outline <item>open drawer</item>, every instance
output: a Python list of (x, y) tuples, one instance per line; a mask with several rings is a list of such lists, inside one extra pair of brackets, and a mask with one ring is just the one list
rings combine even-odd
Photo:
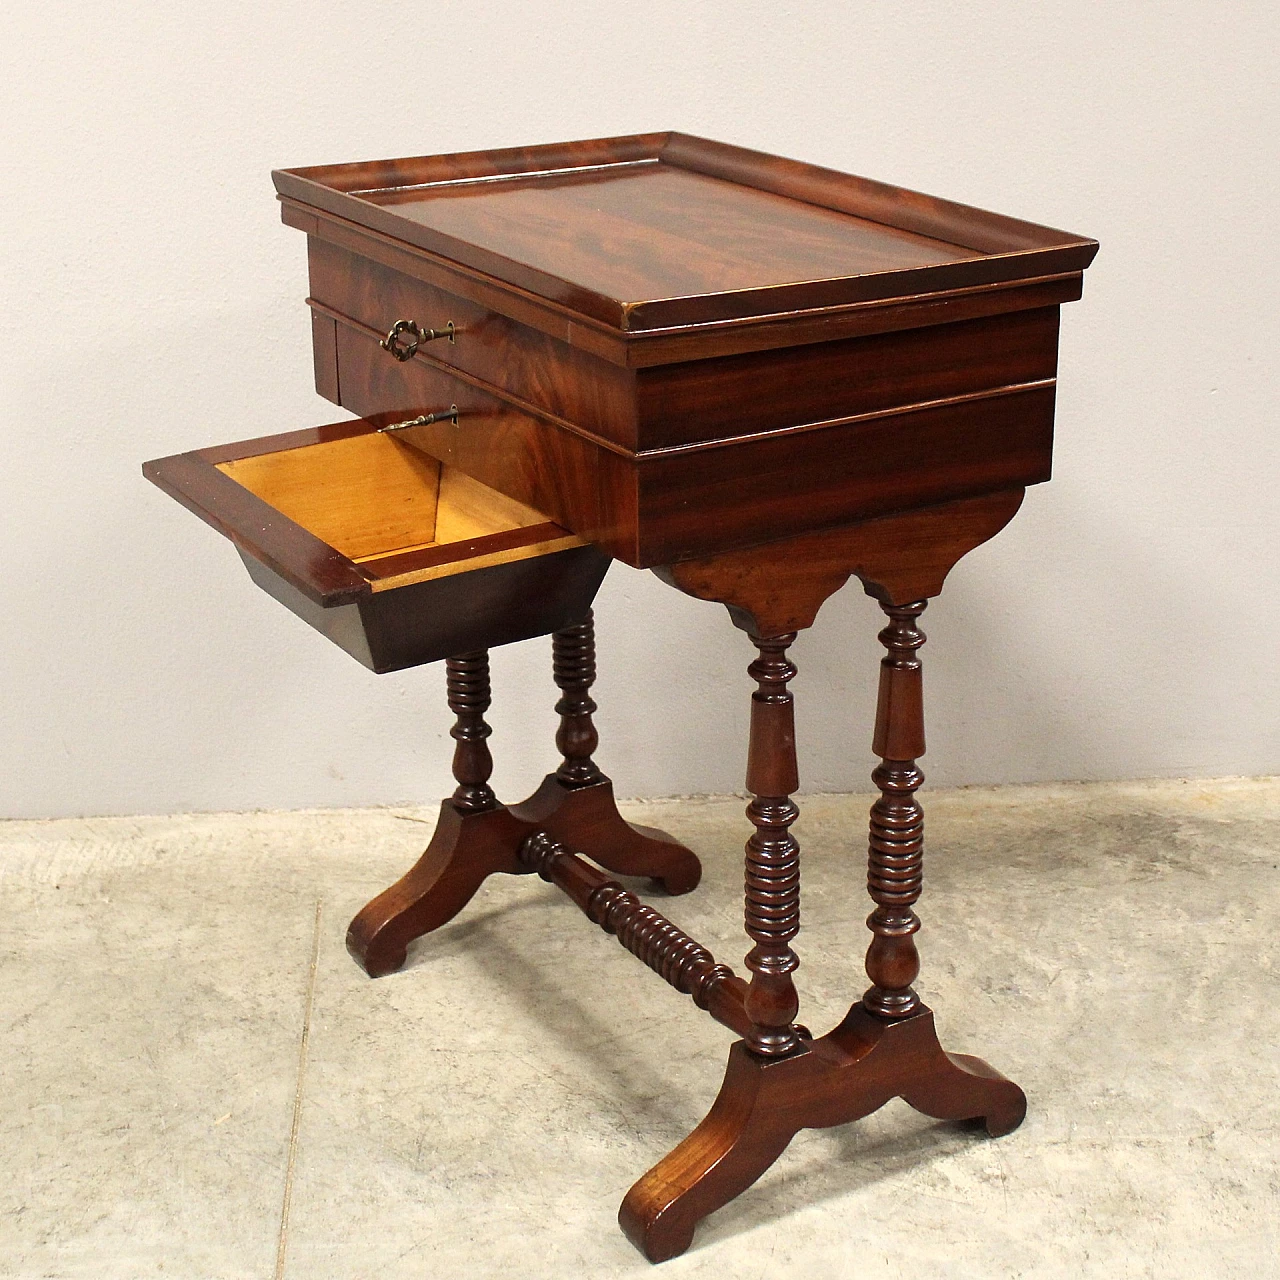
[(372, 670), (386, 672), (552, 632), (579, 621), (587, 612), (611, 561), (608, 555), (536, 512), (360, 420), (175, 455), (143, 464), (144, 475), (232, 540), (257, 584)]

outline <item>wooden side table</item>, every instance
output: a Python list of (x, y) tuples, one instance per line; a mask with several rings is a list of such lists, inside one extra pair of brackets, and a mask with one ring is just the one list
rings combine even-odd
[[(372, 976), (399, 968), (409, 942), (454, 917), (490, 873), (539, 874), (679, 991), (737, 1034), (721, 1091), (703, 1123), (630, 1189), (619, 1212), (623, 1231), (654, 1262), (687, 1249), (697, 1223), (755, 1181), (801, 1128), (845, 1124), (899, 1096), (932, 1117), (982, 1120), (993, 1137), (1017, 1127), (1026, 1112), (1023, 1091), (980, 1059), (945, 1052), (914, 988), (924, 822), (916, 796), (924, 744), (919, 617), (956, 562), (1012, 520), (1027, 488), (1050, 478), (1059, 305), (1078, 298), (1096, 242), (893, 187), (679, 134), (653, 134), (542, 147), (277, 171), (284, 222), (308, 233), (316, 388), (360, 419), (147, 463), (147, 475), (233, 539), (258, 584), (376, 671), (446, 658), (458, 786), (420, 863), (356, 915), (347, 941)], [(594, 759), (592, 598), (612, 557), (727, 610), (755, 647), (747, 784), (752, 832), (745, 851), (746, 980), (607, 874), (656, 877), (677, 894), (697, 885), (698, 859), (668, 836), (624, 823)], [(870, 814), (868, 989), (836, 1029), (817, 1038), (797, 1021), (798, 852), (791, 643), (850, 576), (878, 600), (887, 618), (873, 746), (880, 797)], [(551, 632), (562, 762), (527, 802), (503, 807), (490, 789), (488, 647)]]

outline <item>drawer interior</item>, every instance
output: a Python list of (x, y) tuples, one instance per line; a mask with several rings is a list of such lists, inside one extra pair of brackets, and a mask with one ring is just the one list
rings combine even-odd
[(221, 461), (217, 469), (357, 566), (375, 592), (558, 551), (584, 541), (535, 511), (385, 433), (371, 432)]

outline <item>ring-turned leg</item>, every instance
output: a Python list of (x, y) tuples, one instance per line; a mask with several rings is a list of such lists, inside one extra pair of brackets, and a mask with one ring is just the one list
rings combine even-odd
[(920, 969), (914, 937), (921, 925), (912, 908), (921, 894), (923, 858), (923, 814), (914, 795), (924, 778), (915, 761), (925, 752), (921, 663), (917, 652), (927, 639), (914, 623), (928, 603), (922, 600), (900, 606), (883, 606), (891, 621), (878, 637), (889, 652), (882, 661), (873, 750), (882, 760), (871, 776), (881, 795), (871, 809), (867, 886), (876, 907), (866, 922), (874, 935), (866, 957), (866, 970), (873, 984), (862, 999), (867, 1011), (888, 1018), (907, 1017), (921, 1006), (912, 985)]
[(409, 942), (447, 923), (470, 901), (486, 877), (496, 872), (526, 873), (518, 857), (518, 846), (529, 830), (498, 803), (487, 782), (492, 772), (492, 758), (486, 741), (492, 731), (483, 718), (491, 701), (488, 653), (480, 651), (446, 659), (448, 702), (457, 719), (450, 733), (456, 742), (452, 767), (457, 786), (452, 798), (442, 803), (438, 822), (428, 847), (409, 873), (371, 901), (354, 917), (347, 931), (347, 949), (372, 978), (382, 976), (403, 966)]
[(756, 829), (746, 846), (744, 889), (744, 925), (754, 945), (744, 961), (752, 973), (745, 1007), (753, 1023), (746, 1043), (754, 1052), (769, 1057), (782, 1056), (795, 1048), (800, 1038), (794, 1021), (799, 1005), (792, 975), (800, 962), (789, 944), (799, 931), (800, 905), (799, 846), (789, 830), (799, 814), (791, 796), (799, 787), (795, 742), (793, 697), (787, 686), (797, 671), (785, 654), (796, 636), (792, 633), (770, 638), (751, 637), (760, 654), (748, 670), (759, 685), (752, 698), (747, 776), (747, 787), (753, 796), (746, 813)]
[(871, 776), (881, 795), (871, 808), (867, 889), (876, 906), (866, 922), (873, 935), (866, 957), (866, 970), (872, 984), (863, 997), (863, 1009), (874, 1018), (889, 1021), (928, 1020), (931, 1053), (929, 1069), (919, 1073), (897, 1092), (915, 1109), (939, 1119), (982, 1119), (991, 1137), (1016, 1129), (1026, 1114), (1026, 1098), (1022, 1090), (978, 1057), (946, 1054), (937, 1043), (931, 1016), (912, 987), (920, 967), (914, 937), (921, 925), (913, 909), (922, 889), (924, 817), (915, 795), (924, 778), (916, 762), (925, 752), (922, 667), (919, 651), (927, 639), (916, 624), (928, 601), (923, 599), (901, 604), (880, 603), (890, 622), (878, 635), (887, 652), (882, 660), (873, 749), (882, 760)]
[(693, 852), (659, 830), (625, 821), (617, 810), (612, 784), (592, 758), (599, 740), (592, 716), (598, 707), (589, 694), (596, 675), (594, 627), (592, 612), (580, 623), (552, 634), (553, 674), (561, 696), (555, 707), (561, 722), (555, 740), (563, 758), (556, 772), (547, 776), (533, 796), (510, 810), (517, 817), (554, 838), (587, 850), (594, 861), (615, 874), (653, 878), (670, 894), (684, 894), (696, 887), (701, 877), (701, 865)]

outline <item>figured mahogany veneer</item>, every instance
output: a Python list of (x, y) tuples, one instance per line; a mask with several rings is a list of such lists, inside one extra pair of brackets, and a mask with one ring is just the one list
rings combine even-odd
[[(1038, 483), (1050, 476), (1059, 304), (1080, 296), (1081, 274), (1097, 247), (1086, 239), (830, 171), (677, 134), (657, 134), (511, 151), (277, 171), (285, 221), (308, 232), (317, 389), (351, 411), (384, 424), (459, 405), (459, 419), (406, 431), (403, 439), (541, 511), (634, 567), (659, 565), (930, 504)], [(403, 318), (437, 330), (452, 321), (454, 341), (425, 343), (402, 364), (377, 344)]]
[(634, 567), (653, 566), (953, 498), (1038, 483), (1050, 475), (1054, 392), (1051, 380), (991, 394), (978, 392), (907, 409), (862, 415), (796, 431), (760, 432), (707, 446), (695, 445), (629, 457), (448, 372), (422, 356), (401, 364), (382, 352), (373, 336), (341, 325), (336, 338), (343, 406), (378, 422), (400, 421), (456, 403), (458, 421), (443, 420), (397, 433), (401, 439), (538, 509)]
[[(454, 322), (455, 339), (422, 345), (415, 358), (432, 367), (475, 379), (477, 387), (578, 433), (635, 455), (710, 441), (737, 439), (796, 426), (801, 421), (821, 422), (1053, 379), (1056, 369), (1057, 311), (1045, 304), (945, 323), (772, 349), (767, 355), (751, 351), (628, 369), (314, 235), (309, 240), (310, 302), (317, 323), (334, 326), (319, 366), (330, 370), (326, 383), (349, 397), (357, 388), (340, 386), (350, 359), (329, 354), (342, 329), (380, 340), (397, 318), (414, 318), (425, 325)], [(362, 389), (366, 374), (354, 371)]]
[(679, 133), (657, 133), (514, 149), (278, 170), (272, 175), (281, 198), (303, 211), (365, 228), (415, 251), (413, 256), (439, 264), (459, 280), (479, 279), (528, 296), (529, 312), (572, 342), (571, 322), (600, 332), (635, 333), (742, 320), (1082, 271), (1097, 251), (1092, 240), (835, 171)]

